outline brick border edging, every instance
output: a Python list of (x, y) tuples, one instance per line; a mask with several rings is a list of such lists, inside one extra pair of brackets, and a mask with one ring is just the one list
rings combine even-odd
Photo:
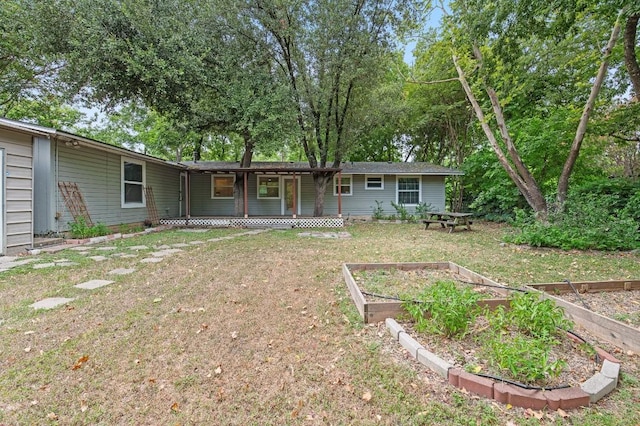
[(596, 348), (598, 355), (604, 359), (600, 371), (577, 387), (572, 387), (547, 391), (526, 389), (510, 384), (472, 374), (453, 366), (425, 348), (408, 334), (393, 318), (386, 318), (385, 323), (391, 335), (417, 360), (456, 387), (499, 402), (519, 407), (540, 410), (546, 407), (552, 410), (563, 409), (571, 409), (589, 405), (596, 402), (616, 388), (620, 371), (620, 362), (602, 349)]

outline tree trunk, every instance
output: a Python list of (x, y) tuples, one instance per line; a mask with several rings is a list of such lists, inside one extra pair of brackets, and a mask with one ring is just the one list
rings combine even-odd
[(327, 187), (332, 178), (332, 174), (327, 176), (327, 173), (315, 172), (313, 174), (313, 178), (315, 190), (314, 217), (319, 217), (323, 216), (324, 206), (324, 199)]
[(608, 61), (620, 33), (620, 22), (622, 11), (621, 11), (615, 23), (608, 43), (603, 53), (603, 59), (592, 87), (591, 92), (585, 106), (567, 159), (564, 165), (558, 182), (557, 193), (557, 202), (561, 207), (566, 200), (569, 183), (569, 179), (578, 156), (586, 131), (589, 118), (605, 77), (608, 66)]
[(636, 40), (637, 28), (640, 18), (640, 13), (630, 15), (626, 22), (625, 30), (623, 38), (624, 40), (624, 48), (625, 64), (632, 84), (636, 102), (640, 102), (640, 67), (638, 63), (635, 50), (636, 48)]
[(453, 56), (453, 62), (459, 76), (459, 79), (485, 134), (489, 141), (500, 163), (526, 200), (537, 215), (546, 216), (547, 208), (546, 201), (539, 187), (532, 176), (521, 161), (516, 149), (512, 142), (507, 130), (504, 118), (495, 93), (492, 88), (486, 89), (492, 102), (501, 133), (509, 150), (510, 157), (513, 159), (519, 171), (523, 172), (524, 176), (518, 173), (512, 166), (497, 140), (493, 131), (489, 125), (482, 109), (471, 89), (466, 79), (464, 72), (458, 63), (456, 56)]
[[(234, 208), (236, 217), (240, 217), (244, 216), (244, 173), (236, 173), (234, 183)], [(250, 135), (248, 133), (243, 136), (244, 138), (245, 150), (240, 163), (240, 168), (249, 168), (251, 165), (254, 146)]]

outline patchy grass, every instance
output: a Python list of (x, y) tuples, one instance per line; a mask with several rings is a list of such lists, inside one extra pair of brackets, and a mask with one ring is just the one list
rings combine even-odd
[[(242, 230), (213, 230), (201, 235), (176, 230), (105, 243), (116, 247), (115, 253), (131, 253), (131, 245), (168, 245), (199, 240), (206, 244), (192, 245), (154, 265), (138, 263), (148, 252), (140, 250), (136, 259), (113, 257), (98, 263), (72, 250), (38, 257), (39, 264), (66, 258), (79, 265), (35, 270), (28, 265), (0, 276), (0, 424), (407, 424), (539, 424), (535, 413), (508, 407), (462, 393), (414, 361), (390, 339), (382, 324), (363, 326), (346, 292), (341, 272), (342, 263), (452, 261), (502, 283), (517, 286), (532, 282), (636, 278), (640, 276), (639, 257), (630, 253), (587, 253), (529, 249), (501, 244), (502, 227), (479, 224), (470, 232), (425, 231), (417, 224), (364, 224), (347, 227), (353, 238), (329, 240), (298, 236), (299, 230), (274, 230), (267, 233), (213, 241), (206, 240), (234, 235)], [(588, 409), (568, 412), (572, 424), (639, 424), (640, 362), (638, 355), (615, 353), (623, 362), (623, 374), (617, 391)], [(33, 311), (28, 304), (49, 296), (77, 297), (69, 305), (48, 311)], [(72, 287), (82, 281), (109, 278), (116, 283), (91, 292)], [(137, 272), (124, 276), (106, 276), (111, 269), (135, 266)], [(566, 422), (557, 412), (543, 413), (546, 423)], [(110, 255), (94, 247), (89, 255)]]

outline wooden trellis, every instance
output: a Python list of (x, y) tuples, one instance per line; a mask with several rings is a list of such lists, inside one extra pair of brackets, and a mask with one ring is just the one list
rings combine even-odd
[(148, 215), (149, 221), (150, 219), (152, 225), (157, 225), (159, 222), (159, 217), (152, 189), (153, 188), (149, 186), (145, 188), (145, 194), (146, 204)]
[(87, 226), (92, 227), (93, 225), (92, 221), (81, 193), (76, 182), (58, 182), (58, 186), (64, 200), (65, 205), (75, 221), (77, 222), (79, 218), (82, 218)]

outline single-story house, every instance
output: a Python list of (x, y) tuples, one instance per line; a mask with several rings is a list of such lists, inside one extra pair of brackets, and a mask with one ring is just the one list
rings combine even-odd
[[(319, 171), (302, 162), (254, 162), (250, 168), (242, 168), (236, 162), (171, 162), (59, 130), (0, 118), (0, 193), (2, 197), (2, 211), (0, 217), (0, 255), (16, 253), (33, 246), (34, 235), (58, 234), (70, 230), (69, 224), (79, 215), (89, 218), (91, 222), (113, 226), (144, 222), (155, 211), (161, 223), (183, 225), (273, 225), (282, 224), (302, 227), (343, 225), (343, 217), (370, 216), (380, 206), (384, 215), (397, 213), (391, 202), (404, 205), (411, 213), (418, 205), (426, 205), (436, 210), (445, 210), (445, 179), (449, 176), (463, 175), (461, 171), (424, 163), (349, 162), (321, 171), (334, 175), (324, 197), (324, 218), (312, 218), (315, 201), (315, 190), (312, 173)], [(244, 217), (235, 217), (234, 181), (241, 178), (244, 191)], [(152, 193), (154, 199), (146, 199)]]
[[(234, 216), (233, 182), (236, 176), (247, 176), (245, 196), (247, 201), (244, 215), (257, 216), (313, 216), (315, 201), (315, 189), (312, 174), (316, 170), (309, 167), (308, 163), (298, 162), (254, 162), (249, 169), (240, 168), (238, 163), (228, 162), (185, 162), (190, 174), (190, 213), (194, 216)], [(376, 208), (380, 207), (384, 215), (398, 214), (392, 203), (405, 206), (410, 213), (419, 205), (425, 205), (436, 211), (445, 211), (445, 180), (447, 176), (463, 175), (461, 171), (425, 163), (413, 162), (345, 162), (337, 169), (324, 169), (334, 174), (332, 182), (328, 187), (324, 199), (324, 214), (328, 216), (371, 216)]]

